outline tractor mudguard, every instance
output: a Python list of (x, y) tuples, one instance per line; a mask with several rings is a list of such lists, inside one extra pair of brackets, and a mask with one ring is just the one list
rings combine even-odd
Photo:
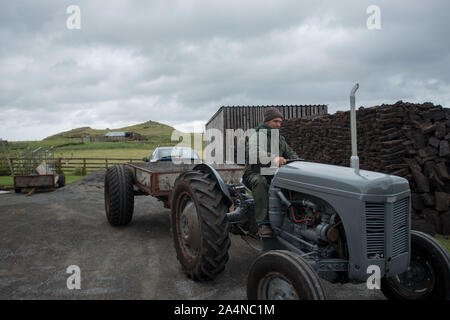
[(203, 163), (199, 164), (198, 164), (191, 170), (202, 171), (208, 173), (210, 173), (217, 181), (222, 192), (225, 197), (225, 201), (226, 201), (228, 206), (231, 206), (233, 202), (229, 191), (227, 185), (223, 180), (216, 170), (211, 166), (207, 164)]

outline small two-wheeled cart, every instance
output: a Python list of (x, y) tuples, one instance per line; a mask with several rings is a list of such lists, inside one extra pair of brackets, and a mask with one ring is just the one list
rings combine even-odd
[(38, 188), (59, 188), (65, 186), (65, 176), (62, 174), (58, 174), (55, 165), (54, 151), (53, 148), (47, 149), (41, 147), (34, 150), (19, 154), (18, 164), (14, 173), (14, 189), (16, 193), (20, 193), (24, 188), (31, 189), (33, 193)]

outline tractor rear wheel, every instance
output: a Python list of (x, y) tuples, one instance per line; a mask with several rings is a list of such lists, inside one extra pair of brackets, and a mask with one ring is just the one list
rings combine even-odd
[(326, 300), (326, 295), (318, 275), (305, 259), (293, 252), (282, 250), (271, 250), (260, 255), (253, 263), (249, 272), (247, 284), (247, 296), (249, 300)]
[(171, 220), (174, 243), (178, 259), (184, 272), (191, 278), (198, 281), (211, 280), (224, 270), (225, 265), (229, 258), (228, 251), (230, 245), (229, 232), (230, 226), (226, 215), (228, 208), (224, 201), (224, 197), (215, 178), (211, 174), (200, 171), (186, 171), (177, 178), (172, 194), (171, 205)]
[(134, 207), (133, 174), (126, 165), (116, 165), (108, 168), (105, 176), (104, 193), (106, 217), (107, 217), (109, 223), (113, 226), (123, 226), (128, 224), (132, 219)]
[(429, 235), (419, 231), (411, 230), (411, 255), (410, 264), (407, 271), (401, 274), (381, 280), (381, 290), (388, 299), (397, 300), (416, 300), (439, 299), (447, 300), (450, 299), (450, 256), (446, 249), (435, 239)]

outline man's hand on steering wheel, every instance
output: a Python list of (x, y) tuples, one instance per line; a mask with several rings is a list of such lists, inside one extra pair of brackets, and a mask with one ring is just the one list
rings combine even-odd
[(273, 160), (274, 163), (279, 166), (285, 165), (287, 161), (284, 157), (275, 157)]

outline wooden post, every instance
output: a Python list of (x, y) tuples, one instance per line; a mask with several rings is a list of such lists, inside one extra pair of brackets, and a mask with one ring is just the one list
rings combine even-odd
[(84, 172), (86, 172), (87, 174), (86, 163), (86, 158), (83, 158), (83, 166)]
[(0, 141), (2, 145), (4, 150), (5, 156), (7, 160), (11, 175), (15, 176), (14, 175), (14, 173), (12, 165), (9, 157), (8, 154), (6, 146), (3, 140), (0, 137)]
[(62, 170), (62, 160), (59, 156), (59, 158), (57, 158), (57, 172), (61, 172)]
[(108, 159), (105, 159), (105, 167), (107, 170), (108, 166)]
[(30, 196), (34, 194), (36, 190), (36, 187), (33, 187), (29, 192), (27, 195), (28, 196)]

